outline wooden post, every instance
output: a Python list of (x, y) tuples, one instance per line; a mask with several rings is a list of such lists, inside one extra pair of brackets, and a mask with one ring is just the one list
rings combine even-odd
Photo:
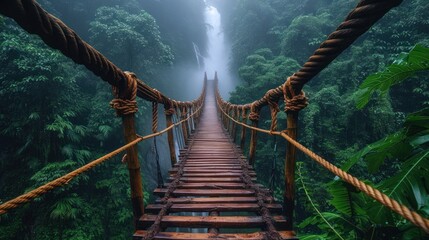
[[(143, 188), (142, 179), (140, 171), (140, 166), (138, 158), (138, 149), (137, 144), (127, 150), (127, 164), (129, 172), (131, 192), (131, 198), (133, 210), (133, 220), (136, 230), (139, 218), (144, 214), (144, 207), (143, 198), (144, 200), (143, 192)], [(137, 137), (135, 127), (135, 117), (134, 113), (122, 116), (123, 125), (125, 140), (128, 143), (135, 140)]]
[[(237, 125), (233, 120), (232, 134), (233, 142), (236, 143), (236, 137), (237, 133), (236, 135), (237, 129)], [(238, 122), (239, 120), (240, 116), (239, 114), (240, 112), (237, 106), (234, 111), (235, 113), (235, 118)]]
[[(167, 134), (168, 142), (170, 153), (171, 166), (173, 167), (177, 162), (175, 146), (174, 139), (173, 128), (168, 131)], [(173, 125), (172, 116), (173, 113), (166, 113), (166, 122), (167, 128)]]
[[(295, 203), (294, 204), (295, 196), (295, 176), (296, 154), (296, 147), (288, 142), (286, 155), (284, 172), (285, 176), (285, 180), (284, 203), (285, 215), (287, 219), (287, 227), (286, 225), (287, 230), (293, 230), (293, 219)], [(288, 134), (293, 140), (297, 139), (298, 112), (294, 111), (287, 111), (287, 126)]]
[[(249, 163), (252, 167), (254, 165), (256, 149), (257, 139), (257, 131), (252, 129), (251, 132), (250, 148), (249, 151)], [(252, 120), (252, 126), (254, 127), (258, 127), (258, 121), (256, 120)]]
[[(241, 128), (240, 144), (240, 148), (241, 148), (243, 152), (244, 150), (245, 140), (246, 132), (246, 128), (247, 127), (243, 126)], [(246, 124), (246, 119), (244, 116), (242, 119), (242, 123)], [(244, 109), (243, 108), (244, 114), (245, 115), (246, 115), (246, 111), (248, 110)]]
[[(182, 131), (185, 145), (186, 145), (188, 140), (187, 129), (187, 121), (183, 121), (181, 125), (182, 125)], [(184, 110), (185, 107), (182, 107), (182, 113), (181, 111), (182, 118), (181, 118), (182, 120), (186, 119), (186, 114), (183, 114)]]
[(231, 109), (229, 105), (227, 108), (227, 113), (226, 111), (227, 115), (229, 115), (226, 117), (226, 128), (230, 136), (231, 136), (231, 122), (232, 122), (230, 118), (228, 117), (229, 116), (231, 116)]

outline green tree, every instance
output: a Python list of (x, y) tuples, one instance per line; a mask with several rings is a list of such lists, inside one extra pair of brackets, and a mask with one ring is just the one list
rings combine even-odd
[(159, 64), (169, 64), (173, 61), (173, 56), (169, 47), (162, 42), (158, 27), (154, 18), (143, 10), (136, 14), (132, 14), (118, 7), (102, 7), (97, 10), (95, 19), (91, 24), (90, 32), (91, 34), (91, 40), (96, 48), (100, 49), (108, 58), (115, 59), (115, 63), (125, 69), (146, 75), (154, 76), (156, 68)]

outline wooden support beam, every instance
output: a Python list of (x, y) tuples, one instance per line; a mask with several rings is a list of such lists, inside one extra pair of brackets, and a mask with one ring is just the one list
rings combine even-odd
[[(129, 172), (130, 183), (131, 191), (131, 198), (133, 210), (133, 214), (135, 226), (137, 229), (137, 224), (140, 218), (144, 213), (144, 207), (143, 198), (144, 200), (143, 191), (143, 187), (139, 161), (138, 158), (138, 149), (137, 144), (127, 150), (127, 164)], [(133, 114), (122, 115), (125, 141), (128, 143), (134, 141), (137, 137), (135, 127), (135, 115)]]
[[(182, 131), (185, 144), (186, 145), (188, 140), (188, 136), (187, 123), (185, 120), (181, 125), (182, 125)], [(182, 120), (186, 118), (186, 113), (184, 116), (183, 112), (186, 111), (185, 107), (183, 107), (182, 110), (182, 118), (181, 118)]]
[[(174, 166), (177, 162), (176, 152), (174, 140), (173, 128), (167, 132), (167, 136), (170, 153), (171, 166)], [(174, 124), (173, 123), (172, 118), (172, 114), (166, 114), (166, 123), (167, 127), (169, 127)]]
[[(285, 180), (284, 203), (285, 215), (287, 219), (287, 224), (286, 229), (290, 231), (293, 227), (293, 219), (295, 204), (295, 176), (296, 154), (296, 147), (291, 144), (287, 144), (287, 149), (285, 161), (285, 170), (284, 168)], [(292, 139), (297, 140), (298, 112), (293, 111), (287, 111), (287, 126), (288, 134)]]
[[(254, 164), (256, 151), (257, 139), (257, 131), (252, 129), (251, 132), (250, 148), (249, 151), (249, 163), (252, 167)], [(258, 126), (258, 121), (254, 120), (252, 120), (252, 126), (257, 128)]]
[[(245, 141), (246, 132), (246, 128), (247, 127), (243, 126), (241, 128), (240, 145), (240, 149), (241, 147), (242, 151), (244, 151)], [(246, 119), (247, 121), (246, 117), (242, 117), (242, 123), (246, 124), (247, 123)], [(243, 116), (246, 115), (247, 115), (247, 110), (245, 109), (243, 109), (244, 112)]]

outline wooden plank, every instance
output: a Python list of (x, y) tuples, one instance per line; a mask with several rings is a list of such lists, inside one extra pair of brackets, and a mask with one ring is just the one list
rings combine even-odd
[[(240, 169), (214, 169), (190, 168), (185, 168), (182, 170), (186, 173), (242, 173), (242, 170)], [(177, 172), (179, 170), (175, 169), (173, 169), (168, 171), (170, 172), (168, 173), (172, 174)], [(250, 171), (248, 172), (255, 173), (254, 171)]]
[[(180, 150), (180, 160), (186, 160), (183, 174), (180, 179), (181, 181), (169, 199), (173, 204), (166, 215), (161, 218), (161, 230), (169, 227), (173, 230), (179, 230), (174, 227), (193, 228), (207, 228), (210, 233), (175, 233), (163, 232), (157, 233), (154, 239), (222, 239), (265, 239), (264, 232), (249, 233), (247, 229), (241, 233), (239, 228), (260, 228), (260, 231), (265, 230), (266, 225), (262, 217), (258, 216), (260, 208), (253, 190), (247, 188), (242, 179), (242, 172), (241, 161), (246, 159), (231, 142), (229, 136), (222, 127), (217, 115), (213, 91), (208, 88), (207, 94), (207, 101), (198, 124), (199, 128), (194, 134), (189, 135), (188, 148)], [(147, 206), (146, 211), (154, 214), (143, 215), (139, 220), (138, 226), (140, 230), (135, 233), (134, 239), (141, 239), (145, 233), (144, 229), (152, 225), (156, 219), (158, 213), (165, 203), (158, 199), (156, 203)], [(264, 200), (271, 213), (279, 213), (283, 210), (281, 205), (274, 203), (273, 197), (269, 196)], [(283, 216), (272, 216), (277, 230), (284, 230), (287, 223)], [(207, 212), (210, 216), (176, 216), (175, 212)], [(251, 216), (219, 216), (221, 212), (233, 212), (250, 213)], [(284, 239), (295, 239), (293, 232), (283, 231), (279, 232)], [(218, 233), (219, 228), (234, 228), (235, 233)], [(168, 180), (172, 181), (178, 170), (178, 163), (170, 171), (171, 176)], [(161, 196), (167, 192), (167, 188), (157, 189), (153, 192)], [(256, 175), (255, 171), (250, 171), (252, 181), (256, 181)]]
[[(173, 216), (167, 215), (162, 218), (161, 223), (161, 227), (181, 227), (204, 228), (253, 228), (264, 227), (265, 223), (261, 216)], [(145, 214), (140, 218), (139, 223), (140, 228), (145, 228), (149, 227), (153, 224), (156, 219), (157, 215), (151, 215)], [(278, 226), (286, 224), (285, 218), (281, 216), (272, 216), (274, 225)]]
[[(191, 204), (186, 203), (184, 204), (173, 204), (170, 209), (171, 212), (210, 212), (214, 211), (221, 212), (256, 212), (260, 210), (259, 206), (255, 203), (213, 203)], [(144, 209), (148, 213), (157, 213), (165, 205), (161, 204), (150, 204)], [(279, 204), (266, 204), (267, 208), (269, 209), (271, 213), (282, 213), (282, 206)]]
[[(174, 203), (187, 203), (191, 204), (198, 203), (253, 203), (257, 202), (257, 201), (256, 197), (211, 197), (203, 198), (205, 197), (187, 198), (173, 198), (175, 197), (168, 199)], [(270, 203), (274, 201), (272, 197), (270, 197), (264, 200), (268, 203)], [(156, 203), (161, 203), (160, 200), (156, 200)]]
[[(203, 183), (210, 182), (242, 182), (242, 179), (240, 178), (215, 178), (211, 177), (203, 178), (186, 177), (182, 177), (181, 179), (180, 177), (180, 181), (185, 182)], [(170, 177), (168, 181), (172, 181), (174, 179)], [(256, 181), (256, 178), (252, 178), (252, 181)]]
[[(153, 240), (174, 240), (203, 239), (234, 239), (257, 240), (261, 240), (265, 239), (264, 232), (246, 233), (224, 233), (216, 235), (205, 233), (194, 233), (172, 232), (160, 232), (154, 236)], [(299, 240), (295, 237), (295, 233), (292, 231), (279, 231), (280, 236), (285, 240)], [(134, 240), (139, 240), (146, 235), (146, 230), (137, 230), (133, 237)]]
[(201, 168), (210, 167), (241, 167), (241, 165), (237, 163), (211, 163), (213, 164), (207, 163), (187, 163), (186, 162), (185, 167), (197, 167)]
[[(243, 168), (240, 166), (208, 166), (206, 167), (204, 167), (204, 170), (212, 170), (210, 169), (217, 170), (230, 170), (228, 169), (235, 170), (240, 170)], [(194, 167), (186, 166), (185, 165), (184, 170), (196, 170), (203, 169), (199, 167)], [(176, 167), (174, 168), (172, 168), (171, 171), (176, 171), (179, 169)], [(254, 168), (249, 168), (249, 170), (252, 170)]]
[(240, 162), (235, 160), (234, 161), (228, 160), (210, 159), (206, 159), (208, 160), (193, 160), (191, 161), (187, 160), (186, 164), (211, 164), (209, 165), (216, 164), (236, 164), (236, 165), (240, 164)]
[[(184, 177), (189, 177), (191, 178), (196, 177), (194, 178), (203, 177), (222, 178), (225, 177), (240, 177), (244, 175), (241, 173), (232, 173), (222, 172), (218, 172), (216, 173), (185, 173), (181, 176)], [(251, 176), (255, 176), (257, 174), (253, 173), (248, 174)], [(171, 174), (171, 175), (173, 178), (175, 174)]]
[[(188, 188), (195, 189), (243, 189), (245, 188), (245, 184), (243, 183), (239, 183), (219, 182), (212, 182), (210, 183), (182, 183), (176, 188), (180, 189), (184, 189)], [(261, 186), (263, 185), (258, 185)]]
[[(254, 194), (254, 190), (240, 189), (177, 189), (173, 191), (173, 196), (218, 196), (216, 197), (225, 196), (250, 196)], [(167, 192), (167, 189), (163, 188), (163, 189), (158, 188), (154, 190), (154, 194), (162, 196)]]

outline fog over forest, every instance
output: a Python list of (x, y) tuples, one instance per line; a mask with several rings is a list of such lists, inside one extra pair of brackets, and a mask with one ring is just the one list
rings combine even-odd
[[(268, 90), (279, 87), (303, 66), (318, 47), (343, 21), (359, 1), (349, 0), (96, 0), (89, 1), (37, 0), (45, 10), (62, 21), (87, 42), (122, 70), (132, 72), (147, 85), (178, 101), (191, 101), (198, 98), (202, 92), (205, 73), (210, 81), (217, 74), (221, 96), (233, 104), (249, 104), (263, 97)], [(298, 141), (334, 164), (425, 217), (429, 215), (429, 0), (407, 0), (392, 9), (323, 70), (303, 87), (310, 104), (298, 114)], [(28, 33), (11, 18), (0, 14), (0, 172), (0, 204), (38, 187), (114, 150), (125, 143), (121, 119), (109, 105), (113, 98), (111, 86), (82, 65), (77, 64), (60, 52), (50, 47), (37, 35)], [(129, 173), (120, 154), (71, 181), (64, 186), (0, 216), (0, 240), (130, 239), (134, 232)], [(299, 239), (429, 239), (427, 233), (329, 172), (303, 154), (297, 153), (294, 230)], [(283, 203), (285, 185), (284, 172), (287, 141), (279, 137), (258, 133), (254, 170), (257, 174), (257, 182), (267, 188), (279, 203)], [(163, 183), (167, 183), (172, 169), (167, 133), (138, 144), (145, 206), (159, 198), (152, 193), (160, 183), (157, 165), (158, 160)], [(136, 116), (136, 132), (142, 136), (152, 133), (152, 103), (139, 98)], [(258, 128), (269, 129), (272, 121), (268, 106), (260, 111)], [(283, 97), (279, 100), (278, 131), (287, 129)], [(178, 126), (174, 130), (176, 157), (184, 146), (182, 130)], [(158, 130), (164, 129), (167, 123), (163, 106), (158, 105)], [(244, 154), (249, 154), (250, 131), (246, 131)], [(234, 140), (238, 144), (241, 129)]]

